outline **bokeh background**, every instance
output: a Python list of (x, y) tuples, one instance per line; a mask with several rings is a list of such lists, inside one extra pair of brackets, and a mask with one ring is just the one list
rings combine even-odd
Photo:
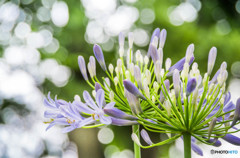
[[(214, 72), (224, 60), (228, 63), (229, 78), (227, 83), (228, 90), (232, 92), (232, 99), (234, 103), (240, 95), (240, 0), (188, 0), (184, 1), (176, 0), (69, 0), (1, 0), (0, 5), (0, 157), (7, 158), (33, 158), (37, 157), (56, 158), (60, 157), (69, 158), (133, 158), (133, 144), (130, 137), (131, 133), (131, 127), (110, 127), (91, 129), (79, 129), (67, 134), (61, 134), (61, 127), (54, 127), (46, 132), (43, 115), (44, 110), (43, 101), (44, 96), (50, 91), (53, 98), (55, 94), (60, 98), (71, 102), (75, 94), (81, 95), (84, 90), (90, 90), (79, 72), (77, 61), (77, 55), (83, 55), (87, 61), (89, 56), (93, 54), (92, 47), (95, 42), (102, 46), (107, 63), (116, 63), (118, 45), (117, 36), (121, 31), (126, 34), (130, 31), (134, 33), (134, 50), (140, 49), (142, 53), (146, 53), (152, 32), (156, 27), (165, 28), (168, 33), (164, 53), (164, 59), (171, 57), (173, 63), (182, 58), (188, 45), (194, 43), (196, 60), (199, 64), (199, 69), (204, 73), (207, 69), (207, 59), (210, 48), (216, 45), (218, 53)], [(169, 157), (173, 158), (182, 156), (183, 141), (179, 140), (174, 143), (142, 151), (143, 158)], [(226, 157), (231, 155), (210, 155), (210, 150), (216, 148), (205, 145), (200, 145), (204, 152), (204, 157)], [(238, 147), (228, 144), (223, 141), (223, 145), (220, 150), (236, 149), (239, 153), (236, 157), (240, 156), (240, 151)], [(155, 141), (165, 139), (166, 135), (157, 135), (152, 135)], [(105, 75), (98, 66), (98, 76)], [(199, 157), (195, 153), (193, 157)]]

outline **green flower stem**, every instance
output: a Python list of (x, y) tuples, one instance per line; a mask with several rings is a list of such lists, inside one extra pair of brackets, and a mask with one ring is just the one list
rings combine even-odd
[[(140, 146), (138, 146), (134, 141), (134, 152), (135, 158), (141, 158), (141, 153)], [(134, 133), (139, 137), (140, 136), (139, 131), (139, 125), (133, 125), (132, 127), (133, 133)]]
[(191, 137), (190, 133), (186, 132), (184, 133), (183, 133), (184, 147), (184, 158), (191, 158)]

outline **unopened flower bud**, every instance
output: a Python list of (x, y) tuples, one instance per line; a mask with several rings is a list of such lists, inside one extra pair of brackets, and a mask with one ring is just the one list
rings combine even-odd
[(142, 100), (146, 100), (146, 99), (143, 95), (138, 89), (132, 82), (128, 80), (124, 80), (123, 82), (125, 89), (131, 93), (132, 94), (139, 98), (144, 99)]
[(81, 101), (81, 99), (79, 95), (75, 95), (74, 97), (74, 101), (82, 102)]
[(141, 135), (144, 140), (148, 145), (152, 145), (153, 143), (150, 138), (146, 130), (142, 129), (141, 131)]
[(161, 80), (161, 72), (162, 64), (159, 59), (158, 61), (156, 61), (155, 65), (154, 70), (156, 77), (157, 80), (160, 84)]
[(158, 83), (155, 81), (154, 80), (153, 86), (154, 92), (157, 93), (159, 89), (160, 88), (159, 83)]
[(86, 68), (85, 61), (83, 57), (82, 56), (78, 56), (78, 64), (83, 77), (85, 80), (89, 80), (88, 79)]
[(136, 80), (139, 87), (140, 89), (144, 88), (142, 86), (141, 71), (140, 68), (136, 65), (135, 64), (134, 70), (134, 74), (135, 80)]
[(190, 59), (193, 55), (194, 49), (194, 44), (190, 44), (187, 49), (185, 59), (186, 57), (185, 63), (189, 63)]
[(114, 102), (114, 92), (112, 91), (110, 91), (109, 96), (110, 101), (113, 102)]
[(99, 45), (95, 44), (93, 48), (94, 54), (98, 62), (103, 70), (106, 71), (106, 67), (103, 53), (101, 47)]
[(95, 89), (96, 93), (99, 89), (102, 89), (101, 85), (97, 82), (95, 84)]
[(210, 75), (213, 69), (215, 62), (217, 54), (217, 50), (216, 47), (212, 47), (209, 53), (208, 60), (208, 72), (207, 70), (208, 75)]
[(160, 33), (160, 38), (159, 47), (162, 48), (163, 48), (166, 40), (167, 32), (165, 29), (162, 29)]
[(145, 75), (147, 80), (148, 86), (151, 82), (151, 72), (147, 69), (145, 72)]
[(190, 78), (187, 83), (187, 89), (186, 87), (187, 96), (189, 96), (195, 89), (197, 85), (197, 82), (195, 78)]
[(124, 48), (124, 44), (125, 38), (124, 34), (121, 32), (120, 32), (119, 36), (118, 40), (119, 38), (119, 46), (120, 48)]
[(94, 90), (92, 90), (92, 95), (95, 99), (96, 95), (96, 91)]
[(149, 60), (148, 56), (145, 56), (144, 59), (144, 64), (147, 65), (149, 61)]
[(104, 85), (107, 90), (109, 91), (110, 89), (109, 90), (110, 86), (110, 81), (108, 77), (106, 77), (104, 81)]
[(111, 74), (113, 74), (114, 68), (112, 64), (109, 64), (109, 67), (108, 67)]
[(115, 87), (118, 83), (118, 77), (116, 77), (115, 76), (114, 81)]
[(150, 48), (150, 54), (152, 59), (154, 63), (160, 59), (159, 54), (157, 48), (153, 45), (151, 43)]
[(88, 69), (89, 73), (92, 78), (95, 76), (96, 76), (96, 69), (95, 58), (92, 56), (90, 56), (88, 65)]
[(155, 46), (156, 48), (158, 45), (158, 37), (155, 36), (152, 41), (151, 44)]
[(167, 72), (171, 66), (171, 59), (169, 58), (167, 58), (165, 64), (165, 68)]
[(138, 136), (134, 133), (132, 133), (131, 137), (134, 142), (139, 146), (141, 146), (140, 140), (139, 140)]
[(215, 116), (210, 123), (208, 131), (208, 138), (210, 138), (210, 137), (215, 125), (216, 125), (217, 118)]
[(128, 35), (129, 48), (132, 49), (134, 38), (134, 36), (132, 32), (131, 31)]
[(180, 91), (180, 79), (179, 72), (176, 68), (173, 73), (173, 83), (176, 97), (178, 98)]

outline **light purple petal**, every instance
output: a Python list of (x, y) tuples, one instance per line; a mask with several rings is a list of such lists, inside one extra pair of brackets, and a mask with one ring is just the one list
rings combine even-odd
[(96, 94), (96, 99), (97, 105), (98, 105), (100, 109), (102, 109), (104, 101), (105, 101), (104, 91), (101, 89), (99, 89)]
[(69, 125), (71, 126), (68, 126), (62, 129), (62, 133), (67, 133), (73, 131), (75, 128), (76, 130), (76, 127)]
[(93, 123), (97, 121), (92, 118), (94, 117), (88, 117), (90, 118), (86, 118), (79, 123), (78, 128), (80, 128), (86, 125), (92, 124)]
[(74, 101), (73, 104), (79, 111), (79, 112), (83, 112), (89, 114), (95, 113), (94, 112), (94, 110), (87, 106), (87, 105), (83, 103), (78, 101)]
[(89, 106), (95, 110), (98, 109), (98, 108), (95, 103), (91, 96), (90, 95), (87, 91), (84, 91), (83, 93), (83, 97), (85, 101)]
[(102, 124), (104, 124), (108, 125), (112, 123), (111, 117), (105, 116), (103, 115), (99, 115), (99, 119)]
[(115, 102), (111, 102), (106, 105), (105, 106), (104, 108), (113, 108), (115, 104)]

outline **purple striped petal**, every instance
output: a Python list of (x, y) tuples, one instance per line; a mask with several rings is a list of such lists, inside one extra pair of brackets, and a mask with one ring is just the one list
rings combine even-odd
[(136, 120), (137, 120), (137, 118), (131, 115), (129, 115), (122, 111), (117, 108), (104, 108), (104, 113), (105, 113), (110, 116), (117, 118), (123, 119)]
[(104, 91), (101, 89), (99, 89), (96, 94), (96, 102), (100, 109), (102, 109), (103, 105), (103, 104), (105, 101)]
[(99, 109), (98, 108), (95, 103), (91, 96), (90, 95), (87, 91), (84, 91), (83, 93), (83, 97), (85, 101), (89, 106), (95, 110), (95, 109)]
[(93, 114), (94, 112), (94, 110), (89, 107), (85, 104), (81, 102), (78, 101), (74, 101), (72, 104), (80, 111), (78, 112), (83, 112), (89, 114)]
[(102, 124), (108, 125), (112, 123), (111, 117), (106, 116), (102, 115), (99, 115), (99, 119)]
[(221, 138), (228, 142), (234, 145), (240, 146), (240, 138), (230, 134), (227, 134), (223, 137)]
[(94, 117), (90, 117), (88, 118), (87, 118), (83, 120), (78, 124), (78, 128), (80, 128), (86, 125), (92, 124), (93, 123), (97, 121), (92, 118)]
[(121, 126), (129, 126), (139, 124), (137, 121), (126, 120), (124, 119), (120, 119), (112, 117), (111, 116), (112, 124), (112, 125)]
[(94, 54), (98, 62), (103, 70), (106, 71), (107, 70), (106, 67), (103, 53), (101, 47), (99, 45), (95, 44), (93, 48)]

